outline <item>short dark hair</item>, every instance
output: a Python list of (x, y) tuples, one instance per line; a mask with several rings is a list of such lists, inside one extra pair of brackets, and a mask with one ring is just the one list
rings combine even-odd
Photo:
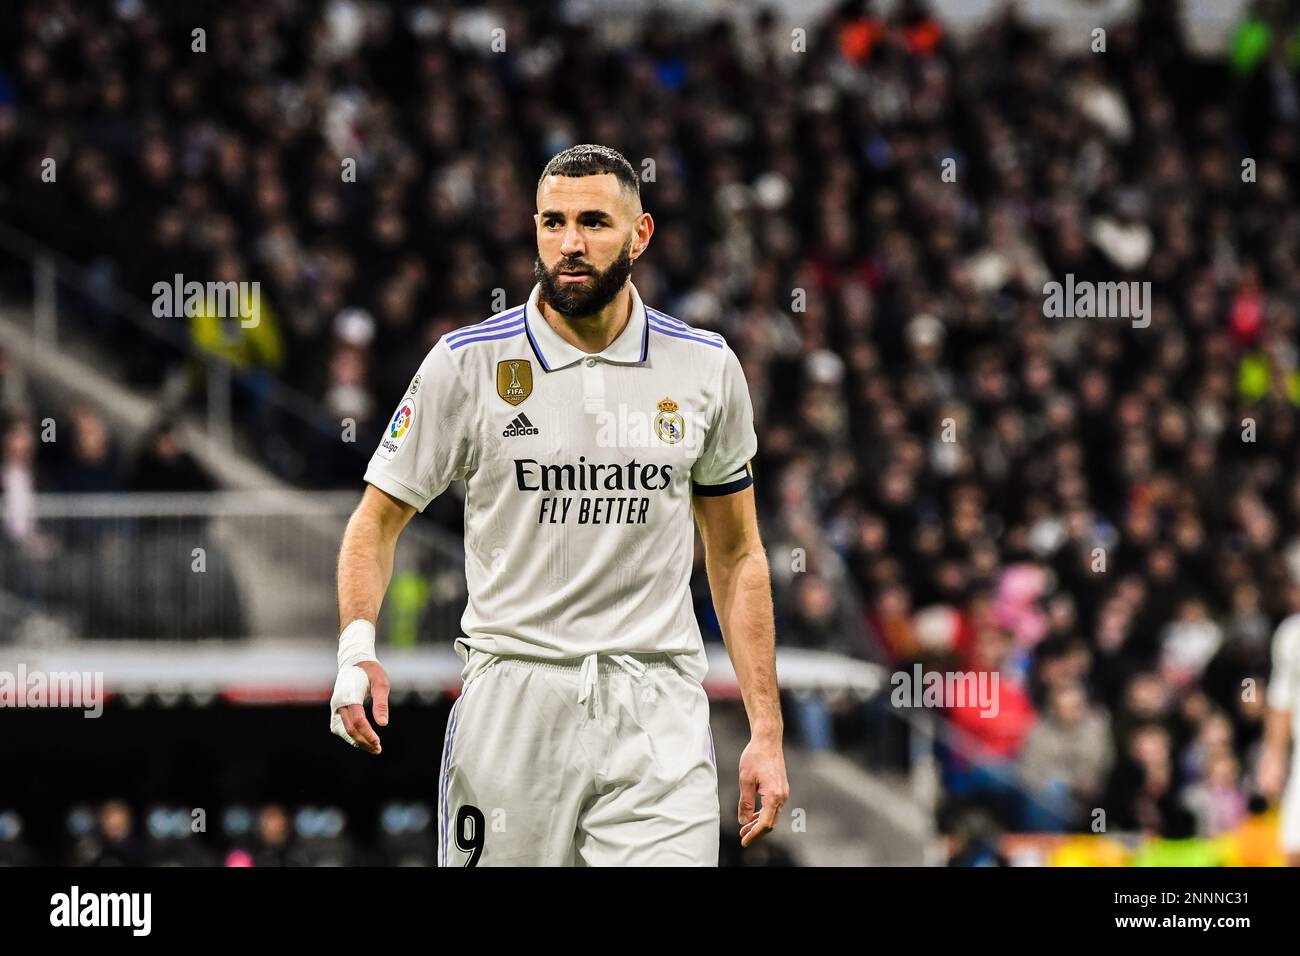
[(640, 197), (639, 180), (632, 166), (622, 154), (611, 148), (599, 145), (584, 144), (570, 147), (558, 153), (548, 162), (539, 179), (538, 186), (549, 176), (579, 177), (612, 173), (623, 188)]

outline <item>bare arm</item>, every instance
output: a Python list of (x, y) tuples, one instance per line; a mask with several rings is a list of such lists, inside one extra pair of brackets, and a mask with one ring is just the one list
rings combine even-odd
[(1290, 744), (1291, 711), (1274, 708), (1269, 708), (1266, 720), (1264, 738), (1264, 747), (1271, 747), (1281, 753), (1285, 754)]
[(349, 520), (341, 544), (338, 561), (338, 595), (340, 631), (354, 620), (365, 620), (376, 624), (382, 601), (391, 579), (396, 542), (401, 532), (417, 510), (372, 485), (367, 485), (361, 501)]
[(705, 548), (707, 577), (727, 649), (735, 670), (753, 735), (781, 739), (783, 727), (776, 681), (774, 621), (769, 567), (758, 530), (753, 487), (734, 494), (715, 497), (694, 497), (694, 505)]
[[(359, 748), (376, 755), (381, 752), (380, 739), (366, 718), (364, 703), (367, 692), (371, 698), (375, 724), (387, 726), (389, 682), (385, 671), (373, 655), (374, 626), (391, 577), (396, 540), (417, 509), (368, 484), (361, 502), (349, 520), (343, 536), (338, 562), (338, 601), (341, 632), (355, 621), (366, 621), (370, 626), (368, 636), (360, 638), (369, 642), (368, 657), (352, 665), (341, 666), (332, 704), (331, 730)], [(340, 642), (340, 665), (346, 665), (345, 642)]]
[(1270, 799), (1277, 799), (1285, 786), (1287, 758), (1291, 735), (1291, 712), (1271, 706), (1267, 712), (1264, 735), (1260, 751), (1257, 775), (1260, 791)]
[[(743, 846), (774, 828), (788, 789), (782, 749), (783, 726), (775, 668), (775, 632), (769, 567), (758, 530), (753, 488), (717, 497), (695, 496), (694, 506), (705, 547), (707, 573), (711, 593), (729, 655), (738, 679), (751, 730), (751, 741), (741, 759), (741, 796), (739, 812)], [(755, 791), (762, 797), (762, 814), (755, 814)]]

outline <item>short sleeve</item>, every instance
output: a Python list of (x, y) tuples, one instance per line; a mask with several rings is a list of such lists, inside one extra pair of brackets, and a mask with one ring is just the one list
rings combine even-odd
[(385, 424), (383, 434), (364, 475), (364, 480), (421, 511), (454, 480), (464, 478), (473, 468), (473, 423), (474, 407), (444, 339), (428, 353), (395, 411)]
[(722, 496), (740, 491), (753, 485), (751, 461), (757, 449), (757, 438), (754, 430), (752, 401), (740, 362), (730, 347), (725, 347), (718, 392), (718, 406), (701, 453), (692, 470), (693, 494), (700, 496)]
[(1277, 627), (1272, 648), (1272, 670), (1269, 683), (1268, 704), (1273, 709), (1288, 711), (1300, 709), (1300, 702), (1296, 699), (1300, 691), (1300, 613), (1287, 618)]

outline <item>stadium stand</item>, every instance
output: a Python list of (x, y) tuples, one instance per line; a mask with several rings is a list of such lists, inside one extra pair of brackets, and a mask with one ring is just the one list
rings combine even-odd
[[(567, 4), (201, 4), (209, 52), (191, 57), (193, 13), (176, 5), (19, 3), (22, 27), (0, 34), (0, 219), (24, 247), (0, 243), (0, 290), (9, 304), (40, 299), (27, 253), (50, 248), (81, 278), (60, 296), (59, 319), (130, 387), (167, 397), (164, 417), (206, 414), (215, 369), (231, 376), (231, 441), (291, 486), (355, 491), (378, 429), (426, 350), (445, 332), (523, 298), (531, 285), (533, 175), (553, 152), (578, 140), (612, 144), (641, 167), (657, 235), (634, 277), (643, 298), (695, 325), (723, 332), (743, 360), (760, 428), (757, 486), (783, 645), (836, 652), (889, 668), (999, 673), (1003, 704), (996, 720), (956, 707), (940, 720), (848, 693), (789, 695), (789, 728), (807, 750), (844, 753), (885, 774), (912, 774), (931, 734), (942, 783), (940, 826), (958, 863), (1013, 860), (999, 834), (1081, 832), (1104, 806), (1115, 829), (1210, 842), (1248, 831), (1268, 812), (1250, 800), (1274, 628), (1300, 609), (1300, 205), (1295, 194), (1300, 26), (1292, 4), (1257, 2), (1240, 14), (1213, 57), (1188, 48), (1188, 24), (1173, 0), (1121, 5), (1103, 57), (1004, 8), (955, 42), (945, 17), (920, 2), (835, 4), (808, 25), (806, 53), (792, 51), (788, 25), (772, 10), (716, 20), (655, 14), (588, 20)], [(54, 553), (25, 502), (38, 492), (198, 491), (217, 484), (162, 425), (131, 455), (88, 405), (70, 412), (71, 443), (42, 443), (39, 410), (60, 403), (28, 382), (13, 356), (0, 355), (0, 402), (4, 403), (4, 618), (56, 598), (39, 556)], [(144, 311), (174, 274), (260, 281), (264, 305), (255, 331), (203, 315), (160, 320)], [(1044, 286), (1069, 276), (1079, 282), (1149, 282), (1149, 322), (1047, 315)], [(272, 859), (289, 817), (261, 809), (262, 846), (227, 850)], [(699, 562), (695, 604), (708, 641), (720, 641)], [(484, 37), (495, 24), (510, 24), (510, 51), (493, 56)], [(459, 503), (449, 495), (429, 512), (455, 535)], [(108, 808), (76, 825), (111, 833), (124, 810)], [(68, 561), (106, 562), (87, 530)], [(21, 819), (0, 814), (0, 852), (21, 833)], [(112, 635), (112, 608), (86, 612)], [(57, 187), (40, 179), (45, 158), (57, 162)], [(343, 421), (355, 421), (356, 444), (337, 440)], [(222, 637), (201, 619), (186, 634)]]

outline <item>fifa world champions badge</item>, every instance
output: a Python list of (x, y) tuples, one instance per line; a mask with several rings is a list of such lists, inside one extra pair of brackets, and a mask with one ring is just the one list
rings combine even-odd
[(530, 361), (523, 359), (508, 359), (497, 363), (497, 387), (498, 395), (509, 404), (517, 406), (530, 396), (533, 388), (533, 375)]
[(658, 413), (655, 418), (655, 430), (660, 440), (667, 444), (678, 444), (683, 440), (685, 431), (685, 423), (683, 417), (679, 412), (677, 403), (668, 397), (658, 403)]

